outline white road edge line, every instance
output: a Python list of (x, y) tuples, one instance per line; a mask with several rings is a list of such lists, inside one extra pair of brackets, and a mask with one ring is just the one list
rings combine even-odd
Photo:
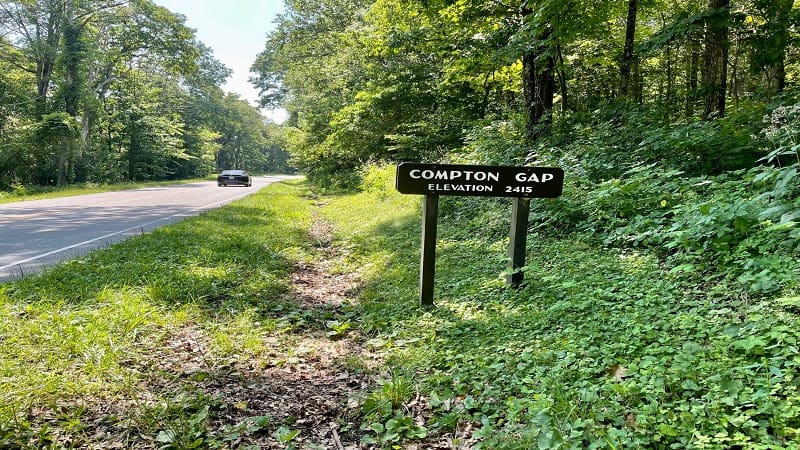
[(143, 228), (154, 224), (181, 216), (188, 216), (197, 211), (208, 209), (228, 203), (250, 195), (256, 191), (242, 194), (238, 196), (198, 207), (187, 211), (142, 224), (137, 225), (132, 227), (96, 238), (68, 246), (29, 258), (11, 263), (4, 266), (0, 266), (1, 271), (33, 261), (78, 247), (89, 244), (115, 236), (129, 232), (133, 230)]

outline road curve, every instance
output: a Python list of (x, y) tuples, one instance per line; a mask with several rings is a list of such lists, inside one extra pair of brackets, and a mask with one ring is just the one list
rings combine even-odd
[(127, 238), (198, 214), (203, 211), (215, 208), (251, 194), (274, 182), (289, 178), (285, 176), (253, 177), (253, 187), (218, 187), (214, 181), (114, 192), (4, 204), (0, 204), (0, 282), (21, 278), (48, 266)]

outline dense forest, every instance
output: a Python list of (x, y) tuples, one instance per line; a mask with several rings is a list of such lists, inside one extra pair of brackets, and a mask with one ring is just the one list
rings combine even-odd
[(791, 120), (797, 70), (797, 8), (792, 0), (629, 0), (625, 1), (365, 0), (290, 0), (253, 68), (264, 106), (284, 105), (291, 114), (290, 145), (297, 164), (315, 178), (322, 180), (349, 171), (373, 160), (448, 160), (501, 163), (517, 163), (570, 158), (590, 180), (607, 179), (644, 164), (684, 171), (692, 175), (710, 175), (776, 161), (775, 147), (785, 144), (766, 130), (776, 127), (784, 135), (783, 122)]
[(40, 186), (203, 177), (218, 169), (242, 168), (254, 171), (287, 171), (287, 155), (280, 149), (278, 126), (267, 122), (256, 109), (235, 94), (226, 94), (220, 87), (231, 73), (184, 23), (185, 18), (147, 0), (42, 0), (32, 1), (0, 0), (0, 190), (36, 185)]
[(295, 164), (317, 183), (332, 186), (357, 185), (362, 169), (375, 163), (407, 161), (560, 166), (566, 171), (565, 194), (557, 201), (532, 203), (533, 229), (560, 232), (585, 231), (608, 245), (655, 249), (676, 272), (704, 272), (709, 279), (732, 281), (746, 292), (776, 292), (798, 279), (797, 255), (800, 250), (800, 126), (798, 36), (800, 10), (793, 0), (629, 0), (625, 1), (365, 0), (290, 0), (252, 68), (265, 106), (283, 105), (291, 115), (283, 133)]

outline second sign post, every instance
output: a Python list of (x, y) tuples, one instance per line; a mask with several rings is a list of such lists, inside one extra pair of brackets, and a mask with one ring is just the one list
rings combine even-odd
[(420, 272), (420, 305), (433, 307), (433, 293), (435, 273), (435, 255), (437, 235), (438, 201), (440, 195), (501, 197), (513, 197), (509, 250), (510, 264), (510, 273), (507, 277), (507, 283), (515, 287), (520, 285), (524, 275), (519, 269), (525, 266), (525, 253), (530, 202), (530, 198), (554, 198), (562, 195), (564, 172), (561, 168), (538, 167), (485, 166), (403, 163), (396, 168), (396, 188), (400, 193), (424, 195), (421, 265)]

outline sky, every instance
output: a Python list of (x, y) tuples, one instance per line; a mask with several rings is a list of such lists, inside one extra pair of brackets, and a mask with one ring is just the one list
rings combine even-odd
[[(216, 58), (234, 72), (223, 87), (224, 91), (237, 93), (253, 105), (257, 106), (258, 91), (247, 81), (250, 76), (249, 69), (258, 54), (264, 47), (267, 33), (273, 29), (276, 16), (284, 11), (283, 0), (154, 0), (156, 4), (163, 6), (173, 12), (186, 16), (186, 25), (196, 30), (197, 39), (213, 49)], [(262, 110), (263, 114), (279, 124), (286, 118), (286, 112), (282, 110), (273, 111)]]

